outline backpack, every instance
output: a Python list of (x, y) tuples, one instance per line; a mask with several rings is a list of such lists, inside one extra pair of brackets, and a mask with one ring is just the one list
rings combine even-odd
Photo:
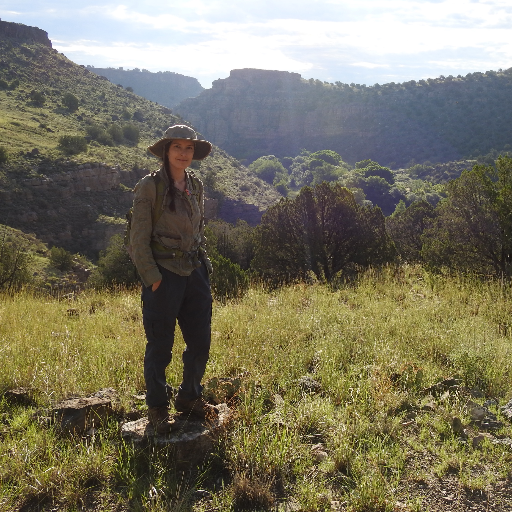
[[(156, 192), (155, 204), (152, 213), (152, 226), (154, 227), (160, 218), (163, 212), (163, 203), (166, 191), (165, 184), (163, 180), (158, 172), (152, 172), (151, 175), (155, 182)], [(134, 262), (133, 253), (133, 249), (130, 241), (131, 225), (133, 214), (133, 207), (128, 210), (126, 214), (127, 223), (126, 224), (124, 238), (124, 247), (133, 263)], [(199, 180), (191, 170), (186, 170), (191, 179), (192, 187), (190, 193), (198, 202), (198, 199), (200, 192)]]

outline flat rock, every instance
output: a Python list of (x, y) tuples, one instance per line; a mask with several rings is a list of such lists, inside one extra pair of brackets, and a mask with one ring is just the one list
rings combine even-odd
[(169, 434), (164, 435), (156, 434), (152, 426), (146, 417), (122, 425), (121, 434), (123, 438), (137, 446), (145, 446), (150, 440), (158, 446), (172, 448), (172, 456), (174, 461), (179, 464), (196, 465), (202, 463), (207, 456), (212, 450), (215, 436), (226, 423), (231, 414), (229, 407), (225, 403), (215, 406), (219, 413), (218, 418), (211, 423), (183, 418), (180, 414), (174, 416), (178, 428)]
[(32, 397), (30, 390), (23, 388), (15, 388), (17, 389), (12, 389), (5, 392), (4, 397), (9, 404), (14, 405), (32, 406), (36, 404)]
[(55, 423), (61, 432), (73, 434), (83, 434), (92, 428), (96, 428), (102, 425), (113, 412), (111, 397), (102, 397), (101, 392), (99, 392), (94, 396), (83, 398), (72, 398), (59, 403), (54, 408), (51, 415)]

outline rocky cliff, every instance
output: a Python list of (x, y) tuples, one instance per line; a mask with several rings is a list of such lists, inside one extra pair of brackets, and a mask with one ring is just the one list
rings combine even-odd
[(0, 18), (0, 37), (9, 38), (30, 43), (38, 43), (51, 48), (52, 44), (45, 31), (36, 27), (32, 27), (21, 24), (3, 21)]
[[(90, 163), (78, 165), (71, 164), (54, 175), (24, 180), (14, 191), (0, 191), (0, 217), (4, 223), (28, 233), (33, 232), (41, 240), (51, 246), (55, 245), (93, 257), (100, 251), (105, 249), (111, 236), (124, 232), (125, 224), (124, 215), (132, 205), (133, 196), (132, 189), (136, 182), (150, 171), (146, 169), (123, 170), (118, 166), (113, 167), (103, 163)], [(218, 217), (219, 202), (215, 199), (205, 198), (205, 216), (207, 220)], [(247, 218), (242, 212), (241, 218)], [(234, 206), (240, 210), (241, 206)]]
[[(211, 89), (203, 91), (197, 98), (185, 100), (175, 108), (179, 114), (190, 120), (204, 136), (239, 159), (253, 160), (261, 155), (296, 156), (302, 148), (312, 151), (327, 149), (334, 150), (350, 163), (369, 158), (390, 166), (400, 166), (412, 161), (450, 161), (469, 155), (474, 151), (486, 152), (493, 148), (501, 150), (512, 136), (512, 130), (503, 112), (512, 108), (512, 100), (508, 91), (512, 85), (512, 70), (472, 74), (464, 78), (443, 77), (439, 79), (369, 87), (353, 84), (330, 84), (311, 79), (306, 80), (296, 73), (250, 69), (232, 70), (228, 78), (215, 81)], [(490, 133), (484, 128), (491, 112), (496, 128)]]

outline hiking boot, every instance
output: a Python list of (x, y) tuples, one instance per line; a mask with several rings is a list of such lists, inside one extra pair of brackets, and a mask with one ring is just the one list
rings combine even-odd
[(183, 399), (178, 396), (175, 401), (174, 405), (176, 410), (186, 415), (191, 415), (198, 419), (202, 420), (206, 419), (213, 420), (218, 417), (218, 410), (213, 405), (209, 404), (201, 397), (190, 400)]
[(156, 434), (167, 434), (176, 428), (175, 421), (174, 419), (170, 417), (167, 406), (161, 407), (152, 407), (148, 408), (148, 420), (153, 427)]

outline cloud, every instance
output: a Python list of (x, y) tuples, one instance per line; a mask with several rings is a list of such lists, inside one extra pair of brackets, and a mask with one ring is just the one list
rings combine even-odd
[[(25, 14), (16, 16), (16, 21), (31, 24), (29, 20), (37, 20), (36, 26), (47, 30), (54, 46), (78, 63), (99, 66), (136, 67), (154, 70), (168, 70), (197, 77), (206, 88), (213, 79), (227, 76), (231, 69), (250, 67), (291, 71), (322, 80), (367, 83), (407, 80), (478, 70), (512, 66), (512, 45), (509, 28), (512, 24), (512, 4), (507, 0), (322, 0), (313, 3), (309, 0), (182, 0), (178, 8), (157, 0), (110, 2), (102, 3), (83, 0), (78, 6), (63, 0), (40, 0), (37, 4), (31, 3)], [(5, 0), (7, 12), (0, 10), (0, 16), (23, 10), (23, 3)]]

